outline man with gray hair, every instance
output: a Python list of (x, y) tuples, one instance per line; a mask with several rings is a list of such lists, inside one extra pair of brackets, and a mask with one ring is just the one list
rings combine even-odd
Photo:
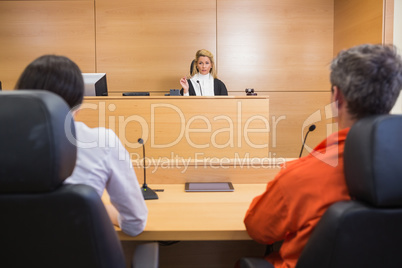
[[(266, 191), (261, 195), (254, 198), (246, 214), (244, 221), (249, 235), (255, 240), (260, 243), (269, 245), (279, 241), (284, 241), (280, 249), (267, 255), (266, 259), (276, 267), (295, 267), (299, 257), (313, 230), (320, 219), (329, 206), (338, 201), (350, 199), (344, 176), (343, 163), (344, 144), (350, 127), (358, 120), (366, 116), (388, 114), (394, 105), (402, 87), (402, 60), (394, 46), (376, 45), (365, 44), (343, 51), (332, 61), (330, 78), (331, 84), (331, 99), (333, 112), (337, 115), (339, 131), (332, 134), (319, 144), (308, 156), (289, 162), (267, 186)], [(335, 166), (329, 163), (337, 163)]]

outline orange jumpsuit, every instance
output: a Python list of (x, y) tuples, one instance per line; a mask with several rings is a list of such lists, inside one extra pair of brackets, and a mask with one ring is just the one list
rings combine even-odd
[(258, 242), (264, 244), (271, 244), (277, 241), (285, 240), (280, 250), (270, 254), (265, 258), (276, 267), (295, 267), (298, 259), (314, 228), (327, 208), (332, 204), (338, 201), (350, 199), (343, 172), (343, 156), (344, 144), (349, 127), (331, 135), (323, 141), (307, 156), (287, 163), (277, 175), (274, 180), (268, 183), (266, 190), (263, 194), (254, 198), (246, 214), (244, 221), (249, 235)]

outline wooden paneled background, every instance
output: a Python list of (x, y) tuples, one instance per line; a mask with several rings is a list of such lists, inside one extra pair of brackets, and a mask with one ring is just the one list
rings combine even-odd
[(381, 43), (382, 41), (384, 25), (383, 22), (384, 18), (383, 13), (384, 13), (383, 8), (387, 1), (377, 0), (334, 0), (334, 55), (336, 55), (340, 50), (360, 44), (364, 42), (367, 43)]
[(25, 67), (34, 59), (44, 54), (59, 54), (68, 56), (78, 64), (83, 71), (88, 72), (92, 72), (96, 70), (95, 48), (95, 37), (94, 0), (88, 1), (0, 1), (0, 80), (4, 89), (13, 89), (19, 76)]
[(68, 56), (80, 66), (83, 72), (106, 72), (110, 95), (119, 95), (127, 91), (149, 91), (153, 95), (163, 95), (171, 89), (180, 88), (179, 78), (188, 74), (190, 63), (197, 49), (204, 48), (214, 53), (219, 77), (224, 81), (231, 95), (244, 95), (244, 88), (254, 88), (258, 95), (268, 95), (270, 99), (271, 132), (270, 151), (276, 157), (297, 157), (307, 127), (306, 122), (316, 122), (317, 130), (309, 135), (308, 146), (313, 147), (333, 130), (331, 116), (325, 108), (329, 103), (329, 65), (332, 58), (341, 49), (362, 43), (381, 43), (384, 36), (384, 5), (391, 0), (225, 0), (174, 0), (170, 1), (158, 0), (86, 0), (8, 1), (0, 0), (0, 80), (3, 84), (3, 89), (12, 89), (24, 67), (35, 58), (44, 54), (60, 54)]

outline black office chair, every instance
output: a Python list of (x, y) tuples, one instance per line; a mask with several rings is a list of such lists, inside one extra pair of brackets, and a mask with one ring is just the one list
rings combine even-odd
[[(63, 181), (72, 174), (76, 159), (76, 148), (74, 140), (75, 130), (72, 118), (66, 103), (58, 96), (52, 93), (43, 91), (6, 91), (0, 93), (0, 179), (0, 209), (1, 213), (0, 230), (1, 249), (0, 254), (0, 267), (126, 267), (125, 260), (121, 244), (100, 198), (92, 187), (84, 185), (62, 185)], [(146, 259), (146, 264), (136, 263), (137, 267), (157, 267), (157, 245), (151, 245), (151, 252), (155, 260), (155, 266), (148, 266), (150, 261), (144, 252), (140, 254)]]
[(196, 64), (194, 59), (193, 59), (190, 65), (190, 72), (189, 72), (191, 76), (195, 63)]
[[(351, 129), (346, 139), (344, 155), (344, 162), (345, 176), (352, 201), (343, 201), (333, 204), (324, 214), (312, 234), (298, 261), (297, 268), (326, 267), (336, 268), (363, 267), (367, 268), (376, 267), (402, 267), (402, 259), (400, 255), (402, 251), (402, 123), (402, 116), (390, 115), (384, 115), (365, 118), (357, 122)], [(267, 262), (263, 263), (261, 259), (246, 259), (241, 260), (241, 267), (274, 267)]]

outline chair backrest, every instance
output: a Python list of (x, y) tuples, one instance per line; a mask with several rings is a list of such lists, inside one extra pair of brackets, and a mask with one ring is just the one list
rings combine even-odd
[(191, 76), (192, 72), (193, 68), (194, 68), (194, 64), (196, 64), (194, 59), (193, 59), (190, 65), (190, 72), (189, 72)]
[(383, 115), (364, 118), (356, 123), (351, 129), (346, 140), (344, 152), (344, 167), (345, 177), (352, 200), (335, 203), (325, 213), (318, 224), (302, 253), (297, 265), (298, 268), (309, 267), (331, 268), (366, 267), (402, 267), (402, 258), (400, 258), (402, 235), (402, 116), (390, 115)]
[(48, 91), (12, 91), (0, 92), (0, 179), (0, 209), (1, 213), (0, 230), (0, 239), (2, 246), (0, 253), (0, 267), (126, 267), (120, 242), (99, 196), (91, 187), (84, 185), (62, 185), (63, 181), (72, 173), (76, 160), (75, 131), (73, 120), (66, 103), (58, 96)]

